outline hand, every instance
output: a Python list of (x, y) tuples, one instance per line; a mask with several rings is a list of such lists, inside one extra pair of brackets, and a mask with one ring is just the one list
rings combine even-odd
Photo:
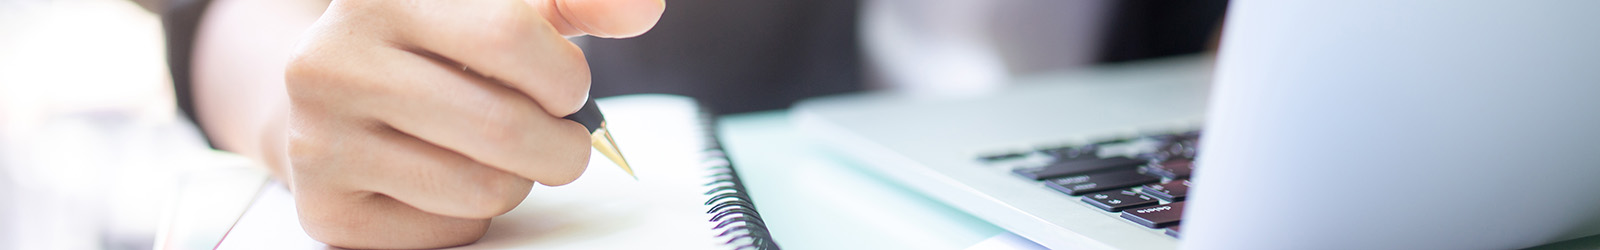
[(491, 218), (511, 210), (525, 198), (534, 182), (551, 186), (568, 184), (581, 174), (589, 158), (589, 136), (580, 124), (559, 118), (575, 112), (586, 100), (590, 82), (588, 66), (580, 49), (564, 37), (588, 34), (613, 38), (637, 36), (653, 26), (664, 9), (662, 0), (473, 0), (439, 1), (335, 0), (307, 33), (287, 67), (286, 80), (290, 103), (288, 129), (290, 167), (286, 178), (295, 193), (301, 224), (313, 238), (335, 246), (357, 248), (431, 248), (468, 244), (483, 236)]

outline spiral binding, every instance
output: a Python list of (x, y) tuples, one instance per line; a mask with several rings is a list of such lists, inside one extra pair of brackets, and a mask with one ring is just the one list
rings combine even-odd
[(716, 223), (712, 230), (721, 230), (717, 237), (727, 237), (726, 245), (734, 246), (735, 250), (749, 249), (768, 250), (776, 250), (780, 249), (772, 239), (771, 235), (744, 186), (735, 168), (724, 152), (716, 134), (712, 115), (708, 112), (701, 112), (700, 118), (705, 134), (707, 148), (703, 152), (702, 163), (712, 174), (707, 177), (713, 180), (705, 184), (709, 189), (705, 194), (711, 197), (704, 204), (711, 207), (706, 213), (711, 216), (709, 221)]

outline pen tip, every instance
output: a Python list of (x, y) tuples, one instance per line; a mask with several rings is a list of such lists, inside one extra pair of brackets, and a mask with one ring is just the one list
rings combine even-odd
[(594, 131), (591, 137), (592, 146), (621, 168), (636, 180), (638, 180), (637, 176), (618, 149), (608, 130), (602, 122), (601, 127)]

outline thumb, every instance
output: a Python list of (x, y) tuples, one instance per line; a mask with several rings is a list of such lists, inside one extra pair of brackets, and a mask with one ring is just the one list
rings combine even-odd
[(664, 10), (665, 4), (663, 0), (523, 0), (535, 8), (564, 36), (590, 35), (608, 38), (624, 38), (638, 36), (649, 30), (656, 24)]

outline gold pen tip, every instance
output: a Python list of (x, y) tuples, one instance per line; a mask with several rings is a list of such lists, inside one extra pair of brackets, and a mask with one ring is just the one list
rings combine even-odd
[(617, 148), (615, 143), (603, 122), (601, 126), (592, 133), (591, 137), (592, 146), (621, 168), (637, 181), (639, 179), (628, 163)]

